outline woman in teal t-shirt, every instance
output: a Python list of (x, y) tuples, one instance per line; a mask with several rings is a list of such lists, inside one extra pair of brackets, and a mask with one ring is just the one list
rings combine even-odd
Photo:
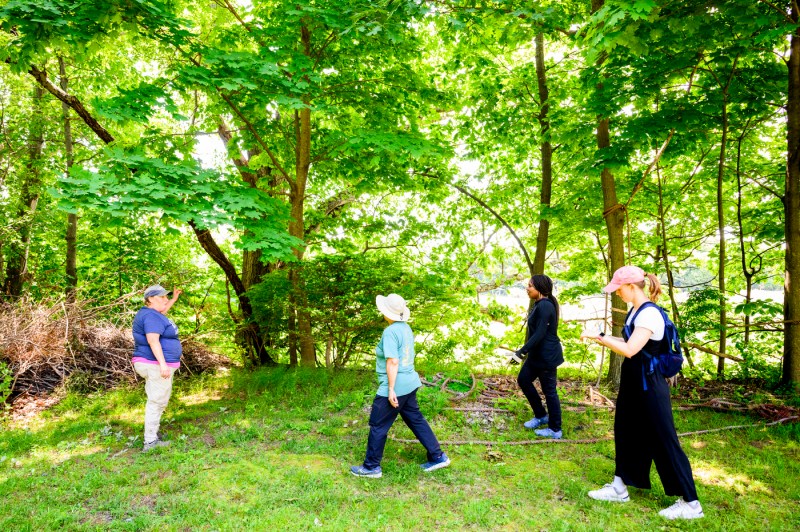
[(376, 349), (376, 370), (379, 386), (374, 399), (369, 421), (370, 431), (367, 444), (366, 457), (362, 465), (350, 467), (352, 475), (379, 479), (382, 475), (381, 462), (388, 433), (398, 413), (427, 451), (427, 462), (421, 465), (422, 469), (429, 472), (448, 466), (451, 460), (442, 452), (436, 437), (419, 409), (415, 393), (422, 383), (414, 367), (415, 354), (413, 333), (407, 322), (410, 312), (404, 299), (395, 293), (388, 296), (377, 296), (376, 305), (388, 324)]

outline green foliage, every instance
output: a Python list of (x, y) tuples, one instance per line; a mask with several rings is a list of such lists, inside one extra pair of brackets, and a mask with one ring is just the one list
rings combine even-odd
[(687, 338), (705, 338), (709, 335), (719, 335), (720, 327), (719, 317), (721, 300), (719, 290), (715, 288), (705, 288), (690, 292), (688, 299), (681, 307), (681, 314), (683, 323), (684, 333)]
[(106, 152), (107, 162), (97, 171), (74, 169), (71, 176), (62, 180), (62, 189), (51, 192), (61, 199), (62, 208), (73, 211), (79, 207), (88, 208), (117, 217), (127, 216), (132, 212), (146, 212), (160, 214), (169, 219), (193, 223), (200, 229), (214, 228), (226, 223), (245, 231), (241, 245), (246, 249), (261, 250), (266, 260), (288, 259), (293, 247), (299, 245), (299, 241), (286, 233), (288, 211), (285, 205), (259, 190), (248, 186), (239, 179), (221, 176), (218, 172), (200, 168), (196, 160), (179, 158), (176, 153), (164, 152), (163, 158), (153, 158), (141, 153), (128, 152), (120, 149), (111, 149)]
[[(413, 273), (398, 256), (380, 253), (371, 255), (326, 255), (305, 261), (295, 269), (304, 283), (302, 293), (297, 292), (292, 286), (286, 270), (279, 270), (268, 275), (248, 292), (254, 311), (254, 318), (268, 328), (273, 337), (273, 347), (286, 346), (288, 330), (271, 324), (285, 323), (293, 300), (297, 301), (304, 296), (314, 329), (318, 353), (329, 353), (331, 366), (361, 365), (374, 356), (374, 349), (386, 324), (375, 306), (375, 296), (398, 293), (406, 299), (412, 312), (412, 324), (418, 339), (435, 324), (442, 325), (452, 322), (455, 312), (448, 316), (448, 309), (454, 309), (460, 302), (448, 292), (447, 281), (434, 275)], [(446, 349), (441, 346), (433, 350), (443, 356)], [(427, 344), (419, 350), (427, 354)]]
[(760, 335), (746, 343), (738, 340), (734, 345), (745, 362), (735, 365), (731, 371), (731, 377), (745, 379), (760, 379), (769, 386), (773, 387), (778, 385), (782, 377), (780, 365), (775, 363), (780, 359), (780, 349), (782, 345), (778, 336), (773, 334), (766, 336)]
[[(276, 359), (285, 360), (289, 316), (308, 309), (318, 354), (330, 347), (333, 363), (365, 363), (381, 326), (370, 299), (401, 285), (412, 294), (421, 361), (484, 364), (495, 342), (470, 298), (479, 278), (507, 278), (528, 273), (518, 245), (498, 218), (504, 219), (532, 254), (541, 220), (549, 220), (546, 272), (564, 283), (558, 295), (567, 303), (598, 292), (610, 271), (605, 215), (614, 202), (624, 207), (626, 260), (662, 275), (669, 264), (679, 287), (707, 283), (718, 273), (717, 214), (725, 215), (727, 297), (747, 288), (743, 267), (758, 285), (780, 289), (784, 266), (783, 201), (786, 158), (786, 39), (796, 28), (768, 2), (733, 0), (711, 5), (707, 1), (609, 0), (590, 14), (591, 2), (553, 1), (456, 2), (446, 6), (417, 1), (319, 0), (196, 3), (183, 0), (40, 1), (9, 0), (0, 9), (4, 143), (0, 147), (0, 214), (0, 282), (8, 279), (23, 256), (29, 259), (24, 276), (25, 291), (38, 298), (64, 289), (63, 208), (80, 216), (78, 264), (82, 294), (105, 301), (155, 280), (188, 286), (192, 296), (174, 310), (182, 321), (214, 343), (231, 349), (233, 329), (223, 275), (195, 242), (197, 231), (211, 230), (226, 255), (228, 277), (258, 278), (258, 260), (272, 272), (253, 293), (262, 332)], [(67, 90), (117, 141), (102, 147), (90, 125), (71, 112), (76, 166), (66, 176), (61, 102), (42, 91), (28, 71), (35, 64), (53, 85), (68, 80)], [(730, 323), (734, 348), (746, 358), (743, 374), (770, 376), (781, 348), (776, 334), (757, 330), (748, 343), (740, 342), (738, 325)], [(692, 294), (686, 308), (686, 336), (704, 342), (719, 338), (718, 303), (713, 294)], [(776, 321), (778, 305), (753, 300), (734, 309), (759, 321)], [(553, 187), (549, 206), (541, 204), (544, 143), (553, 146)], [(394, 249), (400, 269), (358, 257)], [(597, 121), (609, 119), (610, 147), (597, 149)], [(602, 170), (613, 173), (614, 197), (605, 197), (600, 187)], [(492, 304), (486, 310), (492, 319), (509, 320), (508, 312)], [(571, 362), (584, 364), (586, 349), (571, 345)], [(724, 200), (722, 213), (715, 212), (718, 174)], [(302, 282), (289, 283), (287, 265), (296, 266)], [(544, 71), (536, 70), (536, 43), (541, 41)], [(726, 128), (726, 156), (719, 158), (723, 123)], [(519, 336), (509, 332), (502, 342), (517, 345)], [(56, 58), (65, 60), (66, 76), (58, 74)], [(484, 206), (456, 190), (471, 190)], [(481, 508), (474, 509), (479, 522), (488, 522)]]
[(6, 402), (13, 390), (14, 378), (12, 369), (8, 364), (1, 360), (0, 361), (0, 404), (4, 410), (7, 406)]
[(507, 306), (492, 299), (486, 304), (485, 311), (488, 317), (492, 320), (507, 324), (513, 321), (516, 321), (517, 317), (513, 311)]

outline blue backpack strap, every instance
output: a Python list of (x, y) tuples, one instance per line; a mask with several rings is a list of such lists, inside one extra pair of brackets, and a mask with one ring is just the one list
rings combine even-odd
[[(654, 371), (654, 362), (653, 357), (642, 348), (641, 352), (645, 355), (645, 359), (642, 363), (642, 370), (643, 390), (648, 391), (645, 372), (645, 365), (649, 363), (649, 372)], [(659, 309), (661, 307), (650, 301), (646, 301), (637, 309), (630, 321), (631, 326), (635, 328), (634, 323), (640, 312), (645, 308), (649, 306), (653, 306)], [(625, 330), (628, 337), (630, 337), (630, 327), (626, 316)], [(628, 313), (630, 314), (633, 310)]]

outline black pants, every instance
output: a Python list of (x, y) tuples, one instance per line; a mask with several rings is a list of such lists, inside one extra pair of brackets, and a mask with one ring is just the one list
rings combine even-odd
[(668, 383), (657, 372), (646, 376), (648, 391), (643, 391), (641, 364), (627, 358), (623, 363), (620, 390), (617, 401), (614, 428), (615, 435), (616, 473), (627, 485), (648, 490), (651, 486), (650, 477), (650, 465), (654, 462), (666, 494), (670, 496), (682, 496), (687, 503), (698, 499), (689, 461), (680, 445), (674, 424)]
[(369, 421), (370, 430), (367, 445), (366, 457), (363, 464), (367, 469), (373, 469), (381, 464), (389, 430), (399, 414), (405, 423), (427, 451), (427, 461), (435, 461), (440, 459), (443, 453), (437, 439), (425, 418), (420, 411), (416, 397), (416, 390), (408, 394), (398, 397), (399, 407), (395, 408), (391, 406), (387, 397), (377, 396), (374, 399)]
[[(557, 368), (539, 368), (533, 367), (530, 355), (525, 361), (519, 373), (517, 382), (530, 404), (535, 417), (541, 418), (549, 414), (549, 427), (554, 431), (560, 431), (562, 427), (562, 419), (560, 401), (557, 392)], [(543, 405), (541, 399), (533, 383), (538, 378), (545, 397), (547, 411)]]

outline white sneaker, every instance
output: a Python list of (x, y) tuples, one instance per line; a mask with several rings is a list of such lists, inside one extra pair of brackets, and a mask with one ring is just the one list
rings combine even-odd
[(589, 497), (596, 500), (616, 502), (626, 502), (630, 501), (627, 488), (624, 488), (622, 492), (618, 492), (612, 484), (605, 484), (603, 487), (597, 490), (593, 490), (588, 492)]
[(693, 519), (705, 517), (701, 506), (698, 501), (696, 507), (689, 503), (685, 502), (683, 498), (681, 497), (671, 506), (659, 512), (659, 515), (667, 519)]

